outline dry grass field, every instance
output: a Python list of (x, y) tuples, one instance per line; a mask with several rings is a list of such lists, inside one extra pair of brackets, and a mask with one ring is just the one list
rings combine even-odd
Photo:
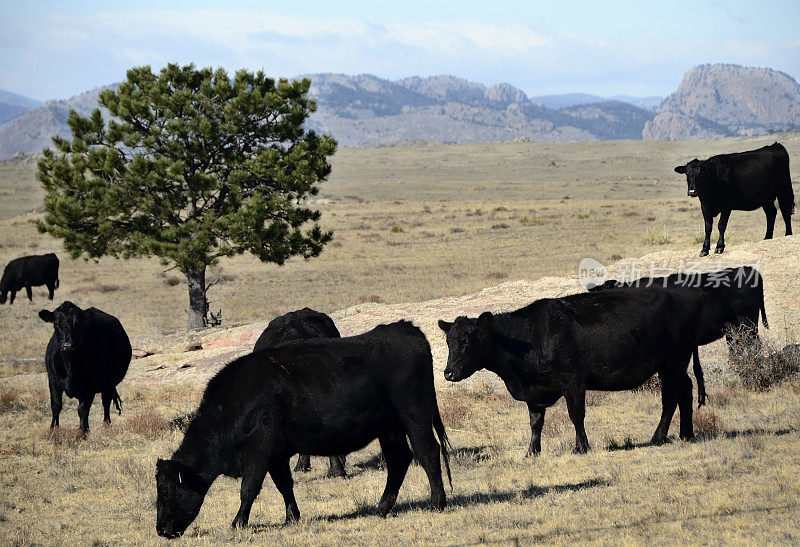
[[(727, 350), (719, 343), (702, 353), (711, 403), (695, 415), (697, 442), (676, 441), (676, 422), (668, 446), (648, 446), (661, 409), (658, 391), (589, 394), (586, 427), (593, 450), (586, 456), (573, 455), (574, 432), (562, 401), (547, 412), (540, 458), (524, 458), (530, 431), (525, 405), (512, 400), (498, 381), (484, 374), (471, 383), (445, 385), (438, 372), (439, 404), (453, 447), (453, 488), (443, 513), (428, 510), (429, 489), (422, 469), (412, 465), (393, 514), (384, 521), (373, 513), (385, 481), (376, 443), (348, 458), (350, 480), (323, 478), (325, 461), (315, 457), (312, 473), (296, 475), (295, 492), (303, 517), (299, 525), (283, 526), (283, 503), (269, 478), (253, 509), (250, 530), (232, 531), (229, 526), (238, 506), (239, 482), (221, 477), (213, 486), (197, 520), (177, 543), (342, 544), (413, 543), (460, 544), (489, 543), (800, 543), (800, 381), (794, 376), (765, 391), (749, 391), (725, 369)], [(406, 309), (398, 304), (468, 294), (509, 281), (575, 274), (579, 259), (589, 255), (607, 264), (660, 251), (697, 256), (702, 222), (697, 201), (685, 196), (685, 181), (671, 169), (693, 158), (770, 144), (775, 137), (708, 142), (614, 142), (559, 144), (416, 145), (339, 150), (333, 160), (334, 171), (318, 199), (325, 227), (335, 230), (334, 240), (317, 260), (291, 260), (281, 269), (245, 256), (221, 263), (208, 278), (223, 280), (210, 291), (211, 307), (223, 309), (224, 326), (267, 321), (277, 314), (306, 305), (342, 317), (364, 310)], [(186, 289), (176, 270), (164, 272), (157, 260), (69, 260), (56, 240), (38, 234), (32, 224), (39, 197), (32, 162), (0, 162), (0, 222), (0, 265), (20, 255), (56, 251), (61, 259), (61, 285), (52, 304), (39, 288), (31, 305), (21, 293), (13, 306), (0, 306), (0, 527), (4, 544), (55, 544), (168, 543), (155, 535), (155, 460), (174, 451), (182, 436), (169, 422), (197, 406), (204, 384), (188, 371), (182, 381), (140, 381), (163, 365), (172, 374), (188, 358), (171, 354), (149, 356), (120, 388), (125, 407), (110, 427), (102, 427), (99, 403), (90, 412), (91, 434), (77, 441), (76, 400), (65, 400), (61, 429), (51, 434), (46, 382), (39, 361), (52, 328), (36, 318), (36, 311), (67, 299), (114, 313), (132, 335), (178, 331), (185, 326)], [(766, 264), (771, 336), (786, 343), (798, 334), (797, 248), (794, 237), (775, 248), (793, 256)], [(726, 240), (731, 248), (763, 238), (763, 212), (733, 213)], [(796, 163), (800, 156), (800, 135), (778, 136)], [(434, 338), (433, 319), (423, 324), (440, 367), (442, 340)], [(748, 245), (747, 256), (777, 256), (760, 245)]]

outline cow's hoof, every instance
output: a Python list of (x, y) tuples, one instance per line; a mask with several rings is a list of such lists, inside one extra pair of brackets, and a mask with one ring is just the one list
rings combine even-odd
[(699, 255), (701, 257), (707, 256), (709, 253), (709, 251), (707, 250), (702, 250)]
[(723, 248), (719, 248), (719, 247), (715, 249), (715, 254), (722, 254), (724, 251), (724, 246)]

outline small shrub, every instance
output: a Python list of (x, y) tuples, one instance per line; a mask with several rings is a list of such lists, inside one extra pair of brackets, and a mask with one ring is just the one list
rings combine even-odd
[(491, 228), (496, 230), (499, 229), (508, 229), (509, 227), (509, 225), (505, 223), (499, 223), (491, 226)]
[(458, 227), (454, 227), (450, 229), (451, 234), (452, 233), (463, 233), (465, 230), (462, 228)]
[(711, 405), (719, 407), (727, 406), (731, 401), (742, 395), (739, 391), (729, 386), (724, 386), (717, 390), (710, 391), (708, 394), (708, 400)]
[(574, 214), (574, 218), (579, 219), (588, 219), (590, 216), (591, 212), (578, 212)]
[(13, 390), (8, 390), (0, 393), (0, 413), (12, 411), (17, 409), (21, 406), (19, 394)]
[(159, 437), (163, 433), (170, 429), (170, 422), (167, 422), (158, 411), (150, 409), (139, 412), (126, 420), (125, 425), (126, 429), (134, 433), (151, 439)]
[(181, 283), (181, 279), (179, 277), (175, 276), (169, 276), (164, 279), (164, 284), (168, 286), (175, 286)]
[(486, 276), (487, 279), (504, 279), (508, 277), (508, 272), (495, 271), (493, 272), (489, 272)]
[(466, 422), (469, 409), (463, 396), (455, 396), (439, 397), (440, 407), (440, 414), (443, 422), (446, 428), (460, 429)]
[(743, 327), (730, 328), (727, 333), (731, 341), (729, 356), (730, 366), (734, 373), (738, 376), (744, 387), (758, 391), (763, 391), (791, 376), (800, 372), (800, 344), (790, 344), (778, 350), (773, 342), (759, 339), (753, 335), (751, 330)]
[(492, 209), (495, 212), (508, 212), (509, 210), (507, 207), (503, 206), (498, 206)]
[(390, 232), (395, 233), (400, 233), (404, 232), (403, 226), (395, 224), (391, 226), (390, 231)]
[(55, 445), (60, 446), (73, 446), (80, 440), (84, 438), (84, 434), (79, 427), (71, 426), (64, 427), (48, 428), (45, 432), (44, 437)]
[(541, 225), (545, 224), (545, 220), (542, 218), (534, 216), (523, 216), (519, 218), (519, 222), (525, 225)]
[(673, 243), (674, 239), (665, 234), (660, 234), (648, 233), (642, 238), (642, 243), (648, 245), (665, 245)]
[(622, 212), (621, 215), (623, 217), (632, 217), (639, 216), (639, 213), (634, 211), (624, 211), (626, 212)]
[(612, 260), (620, 260), (624, 257), (623, 256), (617, 253), (615, 253), (610, 256), (611, 261)]
[(693, 422), (695, 435), (701, 439), (711, 439), (717, 437), (722, 431), (723, 427), (722, 420), (710, 409), (706, 407), (702, 407), (693, 413)]
[(652, 216), (647, 216), (646, 219), (649, 222), (654, 222), (656, 219), (656, 217)]

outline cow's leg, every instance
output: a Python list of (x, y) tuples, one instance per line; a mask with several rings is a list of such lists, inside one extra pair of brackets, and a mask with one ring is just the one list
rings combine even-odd
[(588, 439), (584, 428), (585, 410), (585, 388), (572, 388), (565, 391), (565, 397), (569, 416), (576, 430), (576, 438), (575, 453), (586, 453), (589, 449)]
[(11, 290), (10, 293), (9, 304), (13, 304), (16, 294), (17, 291), (15, 290)]
[(288, 524), (300, 520), (300, 512), (295, 499), (293, 491), (293, 482), (288, 457), (275, 462), (270, 466), (269, 471), (273, 481), (284, 499), (286, 516), (285, 523)]
[(668, 430), (673, 416), (677, 406), (679, 397), (679, 386), (674, 375), (667, 375), (659, 372), (662, 388), (662, 413), (660, 421), (650, 443), (657, 445), (663, 444), (666, 442)]
[(52, 418), (50, 427), (54, 428), (59, 426), (59, 418), (63, 403), (63, 391), (59, 388), (50, 383), (49, 386)]
[(25, 288), (26, 294), (30, 301), (32, 302), (32, 288), (30, 285), (26, 285)]
[(412, 423), (406, 423), (409, 438), (415, 459), (419, 462), (425, 471), (428, 478), (431, 491), (431, 505), (438, 510), (444, 510), (446, 503), (446, 497), (441, 472), (440, 447), (430, 426), (432, 420), (430, 416), (426, 419), (416, 415)]
[(49, 300), (53, 300), (54, 295), (55, 285), (52, 281), (46, 284), (48, 291), (48, 298)]
[(101, 393), (101, 399), (102, 403), (104, 416), (103, 420), (105, 424), (109, 424), (109, 426), (111, 422), (110, 417), (110, 408), (113, 398), (113, 394), (105, 392)]
[(726, 229), (727, 225), (731, 212), (730, 210), (725, 210), (721, 212), (720, 217), (718, 223), (718, 228), (719, 236), (717, 244), (715, 250), (715, 254), (719, 254), (723, 253), (725, 247), (724, 236)]
[(89, 425), (88, 418), (91, 405), (94, 399), (94, 393), (90, 396), (85, 398), (79, 399), (78, 409), (77, 409), (80, 421), (80, 428), (84, 436), (89, 430)]
[(310, 456), (306, 455), (300, 454), (297, 461), (296, 465), (294, 469), (295, 472), (308, 472), (311, 468), (310, 460)]
[(690, 378), (685, 371), (679, 379), (680, 398), (679, 399), (680, 425), (680, 438), (684, 440), (690, 440), (694, 438), (693, 429), (693, 423), (692, 419), (693, 413), (692, 400), (693, 402), (692, 391), (692, 383)]
[(346, 456), (342, 455), (329, 456), (329, 468), (325, 476), (332, 477), (338, 477), (347, 478), (345, 467)]
[[(243, 471), (240, 492), (240, 506), (234, 519), (230, 525), (234, 528), (242, 528), (247, 527), (252, 506), (255, 499), (261, 490), (267, 471), (267, 466), (263, 458), (258, 456), (249, 450), (248, 458), (249, 462)], [(288, 461), (286, 464), (288, 471)], [(277, 480), (273, 477), (277, 485)]]
[(713, 215), (710, 214), (710, 212), (703, 209), (704, 225), (704, 231), (705, 233), (703, 245), (700, 253), (700, 257), (709, 255), (711, 233), (713, 228)]
[(392, 432), (379, 437), (380, 446), (386, 463), (387, 475), (387, 480), (385, 488), (378, 505), (378, 513), (384, 518), (391, 510), (395, 504), (399, 490), (413, 457), (404, 434), (400, 432)]
[(785, 225), (786, 230), (785, 235), (792, 235), (791, 218), (794, 208), (794, 199), (793, 195), (788, 193), (785, 195), (780, 195), (778, 198), (778, 202)]
[(531, 431), (531, 439), (527, 454), (528, 455), (538, 456), (541, 451), (541, 433), (544, 422), (546, 408), (538, 406), (528, 403)]
[(762, 207), (766, 215), (767, 224), (767, 228), (764, 240), (765, 239), (772, 239), (773, 235), (775, 221), (777, 213), (777, 209), (773, 202), (767, 202)]

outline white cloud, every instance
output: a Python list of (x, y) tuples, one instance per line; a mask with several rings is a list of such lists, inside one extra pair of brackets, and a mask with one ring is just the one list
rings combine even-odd
[(532, 93), (583, 91), (600, 93), (665, 94), (673, 90), (688, 67), (705, 62), (728, 62), (777, 68), (793, 75), (800, 74), (800, 39), (781, 43), (741, 39), (721, 41), (690, 34), (678, 39), (641, 32), (602, 37), (560, 29), (541, 30), (527, 23), (466, 22), (382, 22), (357, 19), (292, 16), (256, 11), (196, 10), (188, 11), (165, 10), (159, 11), (103, 12), (91, 15), (56, 15), (33, 18), (14, 17), (0, 24), (0, 87), (39, 98), (62, 98), (102, 84), (120, 81), (129, 67), (146, 63), (156, 68), (169, 62), (194, 63), (200, 66), (223, 66), (232, 71), (238, 68), (261, 69), (280, 77), (317, 72), (373, 73), (390, 79), (413, 75), (452, 74), (489, 85), (505, 81)]

